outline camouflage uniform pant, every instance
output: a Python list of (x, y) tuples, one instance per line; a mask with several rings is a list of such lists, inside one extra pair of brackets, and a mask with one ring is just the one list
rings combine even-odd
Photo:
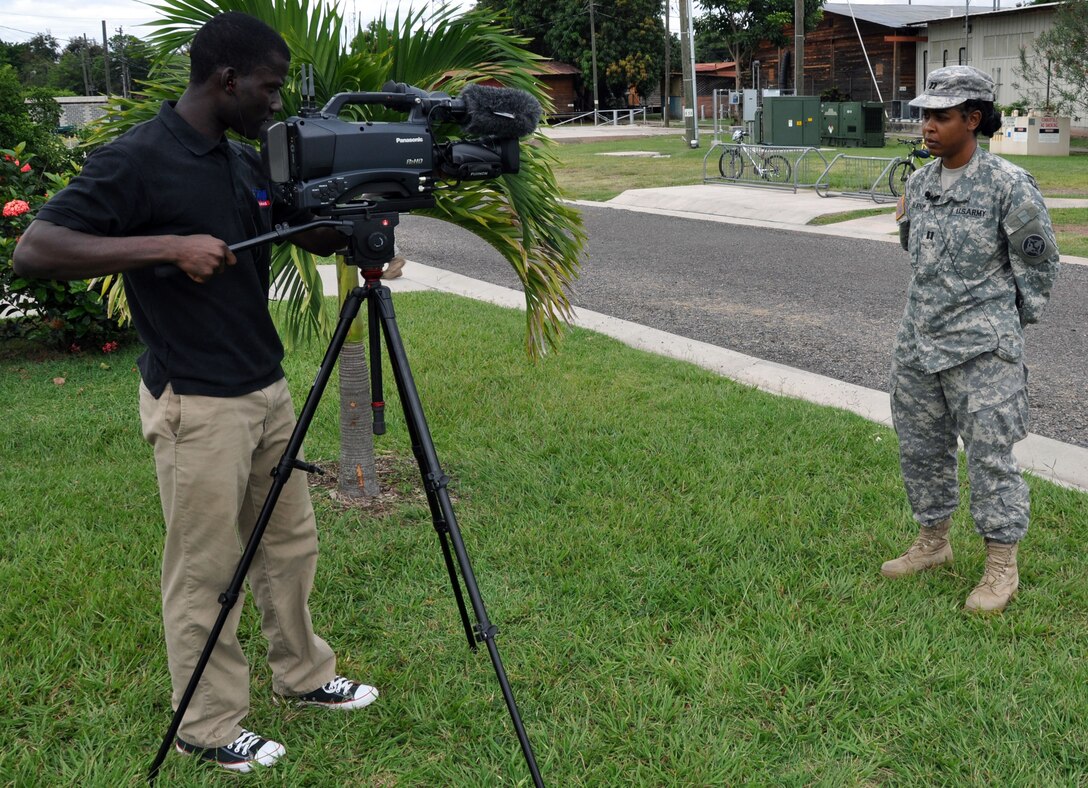
[(891, 400), (893, 422), (899, 438), (901, 468), (908, 497), (916, 521), (927, 527), (949, 518), (959, 505), (957, 465), (957, 436), (962, 439), (966, 451), (970, 494), (970, 506), (977, 532), (985, 538), (1004, 543), (1017, 543), (1027, 532), (1030, 507), (1028, 490), (1011, 451), (1014, 443), (1026, 436), (1028, 419), (1027, 370), (1021, 361), (1010, 363), (991, 353), (986, 353), (956, 367), (931, 374), (896, 363), (892, 369)]

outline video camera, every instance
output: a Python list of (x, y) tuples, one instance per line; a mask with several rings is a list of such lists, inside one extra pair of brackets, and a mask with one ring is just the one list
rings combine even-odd
[[(266, 126), (261, 133), (262, 155), (268, 175), (286, 204), (322, 215), (336, 215), (351, 211), (352, 203), (406, 210), (434, 205), (433, 194), (439, 183), (493, 179), (520, 170), (518, 139), (533, 132), (541, 117), (541, 107), (535, 98), (524, 91), (469, 84), (456, 99), (443, 92), (429, 92), (403, 83), (387, 82), (381, 92), (340, 93), (332, 97), (321, 110), (305, 109), (298, 115)], [(375, 105), (409, 113), (405, 123), (343, 120), (338, 116), (350, 105)], [(439, 140), (435, 130), (439, 123), (458, 123), (468, 138)]]

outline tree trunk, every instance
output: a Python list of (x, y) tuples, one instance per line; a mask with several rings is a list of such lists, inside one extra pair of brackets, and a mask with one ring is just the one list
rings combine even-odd
[[(353, 323), (339, 358), (340, 415), (340, 462), (338, 482), (338, 491), (342, 496), (355, 499), (376, 496), (380, 490), (375, 459), (369, 368), (367, 361), (368, 344), (365, 339), (366, 304)], [(343, 258), (337, 257), (338, 286), (341, 304), (352, 289), (359, 285), (357, 268), (345, 266)]]
[(379, 491), (373, 439), (370, 384), (367, 357), (367, 342), (346, 342), (339, 359), (340, 397), (340, 464), (338, 490), (341, 495), (350, 498), (375, 497)]

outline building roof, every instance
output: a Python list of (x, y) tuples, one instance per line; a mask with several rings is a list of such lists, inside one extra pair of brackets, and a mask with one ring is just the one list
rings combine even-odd
[(695, 63), (695, 73), (705, 76), (712, 76), (736, 78), (736, 67), (734, 61), (720, 62)]
[[(999, 15), (1032, 12), (1040, 10), (1053, 8), (1062, 4), (1055, 2), (1020, 6), (1002, 9), (994, 9), (990, 7), (971, 7), (970, 17)], [(961, 7), (958, 13), (946, 13), (938, 14), (921, 21), (925, 22), (940, 21), (951, 18), (962, 18), (964, 14)], [(946, 12), (948, 7), (945, 7)]]
[(574, 65), (554, 60), (546, 59), (544, 60), (536, 61), (532, 71), (536, 75), (577, 75), (581, 74), (581, 70)]
[[(954, 17), (964, 17), (964, 6), (932, 5), (904, 5), (828, 3), (823, 6), (823, 12), (857, 19), (890, 28), (899, 28), (912, 26), (931, 20)], [(969, 9), (972, 15), (991, 9), (992, 5), (983, 6), (977, 5)]]

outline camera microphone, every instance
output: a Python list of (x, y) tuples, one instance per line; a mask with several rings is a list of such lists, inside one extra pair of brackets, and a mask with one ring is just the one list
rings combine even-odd
[(532, 133), (540, 122), (542, 111), (538, 100), (527, 92), (517, 89), (493, 87), (473, 84), (465, 87), (459, 96), (464, 103), (468, 119), (463, 128), (467, 134), (508, 139), (524, 137)]

